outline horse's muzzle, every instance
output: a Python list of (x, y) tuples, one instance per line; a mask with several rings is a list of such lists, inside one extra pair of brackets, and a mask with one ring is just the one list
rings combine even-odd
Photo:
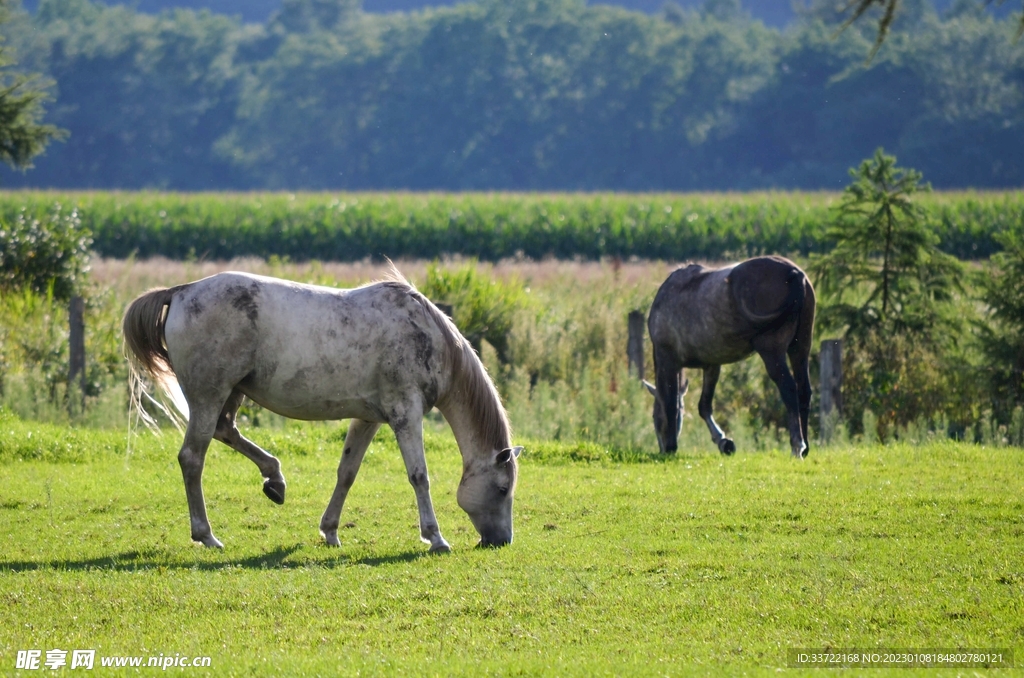
[(506, 545), (512, 542), (512, 536), (510, 533), (507, 537), (501, 536), (501, 537), (494, 535), (486, 536), (482, 536), (480, 541), (477, 546), (477, 548), (498, 548)]

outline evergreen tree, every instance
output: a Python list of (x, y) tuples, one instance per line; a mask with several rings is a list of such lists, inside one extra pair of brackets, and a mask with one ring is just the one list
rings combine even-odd
[(898, 427), (937, 410), (949, 385), (950, 371), (942, 369), (943, 362), (958, 351), (955, 340), (962, 332), (953, 302), (955, 292), (961, 289), (962, 263), (938, 249), (938, 237), (929, 226), (926, 213), (914, 200), (915, 193), (931, 190), (917, 170), (897, 168), (896, 159), (878, 149), (872, 158), (850, 172), (854, 180), (845, 190), (828, 235), (836, 244), (831, 252), (816, 259), (810, 268), (821, 300), (819, 326), (842, 331), (847, 341), (844, 370), (850, 425), (857, 428), (861, 410), (870, 409), (877, 418), (880, 438), (893, 434)]
[[(44, 89), (45, 85), (38, 77), (19, 73), (13, 69), (15, 62), (9, 50), (0, 43), (0, 161), (18, 169), (25, 169), (32, 166), (32, 159), (43, 151), (50, 140), (62, 138), (67, 133), (51, 125), (39, 124), (44, 112), (43, 103), (49, 98)], [(10, 0), (0, 0), (0, 24), (8, 22)]]
[(962, 266), (956, 259), (938, 249), (939, 238), (928, 225), (926, 212), (913, 200), (915, 192), (930, 191), (930, 186), (919, 183), (923, 175), (912, 169), (896, 168), (895, 158), (878, 149), (872, 159), (863, 161), (859, 168), (850, 171), (855, 181), (845, 189), (835, 222), (828, 231), (828, 237), (837, 244), (830, 253), (819, 258), (812, 267), (817, 277), (819, 290), (829, 302), (822, 312), (823, 322), (845, 328), (848, 336), (858, 336), (880, 327), (900, 333), (927, 334), (943, 321), (942, 303), (949, 301), (962, 276)]

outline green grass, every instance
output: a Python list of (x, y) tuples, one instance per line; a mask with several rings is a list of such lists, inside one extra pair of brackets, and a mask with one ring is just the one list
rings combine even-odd
[(792, 647), (924, 648), (1011, 647), (1024, 662), (1024, 451), (948, 443), (815, 449), (803, 463), (779, 451), (721, 458), (707, 445), (667, 460), (641, 454), (623, 457), (597, 447), (526, 443), (515, 507), (515, 542), (500, 550), (473, 549), (477, 536), (454, 500), (461, 461), (449, 434), (432, 424), (426, 437), (435, 508), (453, 553), (435, 558), (417, 538), (415, 502), (392, 437), (383, 430), (373, 444), (343, 514), (342, 548), (322, 547), (316, 528), (332, 486), (344, 426), (315, 425), (252, 432), (256, 439), (281, 457), (290, 488), (283, 508), (264, 499), (255, 467), (239, 455), (213, 443), (204, 482), (214, 531), (227, 545), (222, 552), (192, 546), (177, 459), (178, 434), (142, 435), (128, 455), (123, 434), (23, 422), (0, 416), (0, 542), (0, 672), (13, 672), (17, 649), (96, 649), (98, 655), (210, 655), (215, 675), (489, 674), (568, 675), (775, 673)]

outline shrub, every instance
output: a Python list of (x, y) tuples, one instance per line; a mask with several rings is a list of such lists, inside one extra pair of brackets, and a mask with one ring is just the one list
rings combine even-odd
[(443, 268), (434, 263), (428, 266), (426, 280), (421, 291), (431, 300), (452, 306), (453, 321), (479, 355), (484, 339), (492, 346), (503, 364), (509, 363), (509, 338), (515, 313), (524, 304), (526, 299), (523, 287), (518, 281), (502, 282), (479, 273), (475, 262), (457, 269)]
[(58, 300), (67, 300), (72, 296), (86, 271), (92, 238), (88, 230), (82, 227), (77, 209), (65, 207), (58, 202), (45, 209), (30, 210), (24, 207), (11, 219), (0, 221), (0, 291), (8, 292), (25, 288), (38, 293), (48, 293)]

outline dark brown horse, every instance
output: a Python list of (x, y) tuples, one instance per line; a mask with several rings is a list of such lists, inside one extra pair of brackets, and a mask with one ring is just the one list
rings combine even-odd
[[(674, 271), (661, 286), (653, 302), (648, 321), (656, 374), (656, 386), (644, 382), (655, 398), (653, 418), (661, 452), (675, 453), (682, 415), (681, 400), (688, 383), (682, 379), (684, 368), (703, 368), (703, 387), (698, 409), (721, 453), (732, 454), (736, 449), (712, 417), (712, 400), (722, 365), (739, 361), (756, 352), (761, 356), (769, 374), (778, 387), (787, 411), (792, 454), (800, 458), (808, 453), (808, 420), (811, 391), (808, 365), (815, 310), (815, 293), (803, 270), (787, 259), (775, 256), (753, 258), (725, 268), (710, 269), (695, 263)], [(787, 354), (792, 366), (792, 374), (786, 362)]]

